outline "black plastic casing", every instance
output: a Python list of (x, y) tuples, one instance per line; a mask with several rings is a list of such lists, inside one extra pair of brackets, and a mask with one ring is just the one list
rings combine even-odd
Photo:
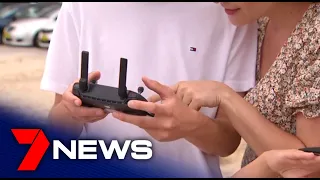
[(306, 147), (304, 148), (298, 149), (305, 152), (309, 152), (313, 153), (318, 156), (320, 155), (320, 147)]
[(130, 100), (138, 100), (147, 102), (147, 101), (143, 96), (138, 93), (128, 90), (127, 91), (127, 98), (121, 99), (121, 98), (118, 94), (118, 88), (107, 86), (97, 84), (90, 82), (87, 87), (89, 88), (85, 91), (81, 91), (79, 84), (80, 83), (75, 83), (73, 86), (73, 90), (72, 90), (74, 95), (81, 99), (82, 103), (83, 106), (90, 107), (94, 107), (101, 108), (107, 110), (114, 110), (122, 112), (128, 114), (142, 116), (151, 116), (153, 117), (154, 115), (144, 111), (129, 108), (127, 104)]

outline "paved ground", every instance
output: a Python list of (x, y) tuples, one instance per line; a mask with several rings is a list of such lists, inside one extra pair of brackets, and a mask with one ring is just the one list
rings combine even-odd
[[(0, 100), (4, 101), (6, 105), (25, 111), (30, 115), (39, 116), (47, 116), (48, 112), (53, 101), (53, 94), (48, 92), (42, 91), (39, 88), (45, 62), (46, 50), (34, 48), (22, 48), (2, 46), (0, 44), (0, 91), (3, 96), (0, 96)], [(232, 155), (226, 158), (221, 159), (221, 167), (224, 175), (228, 177), (229, 176), (239, 169), (242, 156), (245, 145), (243, 142), (238, 150)]]
[(0, 45), (0, 57), (10, 56), (14, 56), (21, 55), (28, 57), (32, 56), (36, 56), (45, 57), (47, 52), (47, 50), (46, 49), (42, 49), (30, 47), (20, 47), (8, 46)]
[(42, 76), (46, 53), (46, 50), (34, 48), (20, 48), (12, 47), (0, 46), (0, 91), (6, 96), (1, 96), (0, 99), (6, 102), (5, 104), (9, 106), (13, 106), (22, 110), (27, 111), (28, 114), (46, 116), (52, 102), (53, 98), (52, 94), (47, 92), (42, 91), (39, 89), (41, 76)]

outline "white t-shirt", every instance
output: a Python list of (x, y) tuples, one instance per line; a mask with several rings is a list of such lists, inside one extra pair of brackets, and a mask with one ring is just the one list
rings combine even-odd
[[(128, 59), (127, 82), (127, 88), (136, 91), (139, 86), (144, 86), (140, 77), (145, 76), (168, 85), (172, 85), (182, 80), (214, 80), (224, 82), (239, 92), (247, 91), (255, 85), (255, 73), (257, 38), (257, 24), (237, 28), (229, 23), (227, 15), (220, 6), (212, 2), (124, 2), (91, 2), (87, 3), (77, 2), (69, 3), (63, 3), (54, 31), (48, 52), (45, 68), (40, 88), (62, 94), (72, 82), (80, 77), (80, 57), (82, 49), (90, 52), (89, 71), (99, 70), (101, 74), (100, 84), (118, 87), (119, 64), (121, 56)], [(170, 142), (153, 142), (154, 156), (163, 156), (179, 162), (181, 167), (185, 166), (193, 168), (193, 174), (198, 177), (221, 177), (218, 157), (205, 155), (194, 146), (183, 139)], [(143, 129), (117, 120), (110, 115), (105, 119), (92, 124), (87, 124), (85, 129), (88, 134), (95, 134), (117, 139), (132, 139), (144, 137), (150, 137)], [(215, 117), (216, 109), (201, 109), (210, 117)], [(147, 98), (152, 92), (146, 88), (142, 95)]]

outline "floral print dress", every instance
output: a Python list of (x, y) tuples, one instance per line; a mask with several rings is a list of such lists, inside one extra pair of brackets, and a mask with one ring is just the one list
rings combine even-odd
[[(245, 99), (255, 107), (256, 107), (263, 116), (283, 130), (292, 134), (296, 134), (296, 123), (295, 114), (301, 112), (307, 118), (311, 118), (320, 116), (320, 28), (320, 3), (312, 3), (304, 14), (302, 20), (297, 24), (295, 29), (282, 48), (276, 59), (266, 74), (263, 78), (259, 78), (260, 62), (260, 55), (262, 43), (265, 35), (265, 29), (269, 18), (263, 18), (258, 21), (259, 25), (259, 30), (257, 64), (257, 85), (246, 95)], [(253, 150), (248, 146), (245, 152), (242, 163), (242, 167), (253, 161), (257, 157)]]

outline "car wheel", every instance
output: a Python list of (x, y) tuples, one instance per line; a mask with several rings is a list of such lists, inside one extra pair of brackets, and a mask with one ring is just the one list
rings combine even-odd
[(38, 38), (39, 32), (37, 32), (34, 37), (33, 40), (33, 46), (36, 47), (40, 47), (38, 40)]

